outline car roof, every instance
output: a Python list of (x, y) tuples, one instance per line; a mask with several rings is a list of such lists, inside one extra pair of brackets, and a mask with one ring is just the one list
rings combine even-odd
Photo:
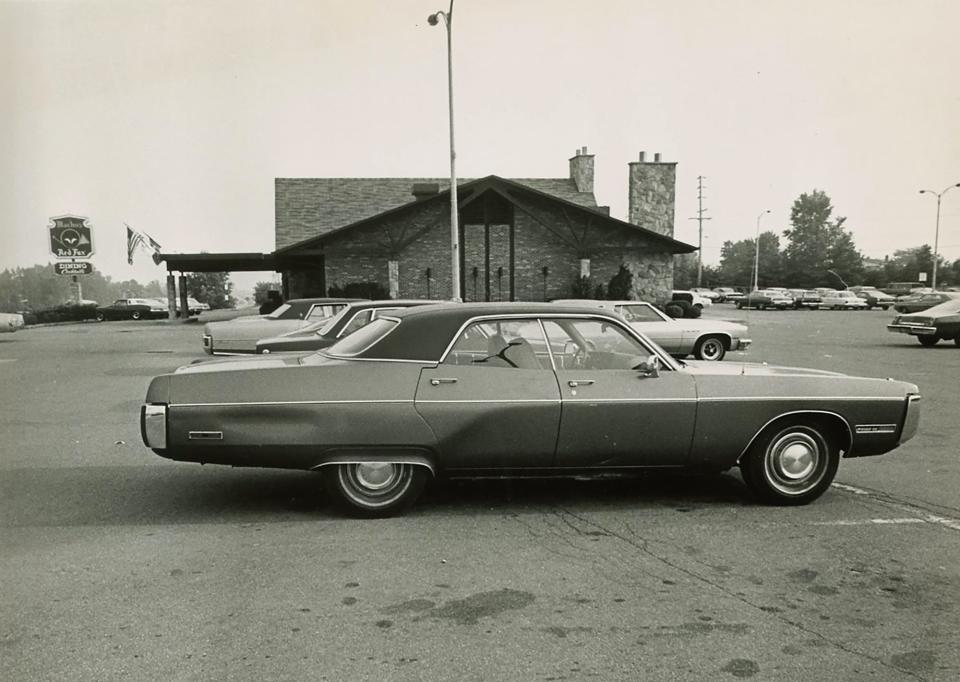
[(291, 305), (296, 304), (309, 305), (327, 303), (348, 303), (367, 300), (369, 299), (357, 298), (348, 298), (324, 297), (322, 298), (308, 298), (290, 299), (283, 302)]
[(386, 316), (398, 319), (402, 322), (390, 332), (355, 357), (366, 358), (430, 361), (438, 360), (454, 336), (465, 323), (476, 317), (515, 315), (546, 316), (568, 314), (577, 314), (606, 317), (622, 324), (621, 318), (611, 311), (587, 305), (564, 305), (553, 303), (535, 302), (464, 303), (437, 302), (437, 305), (412, 306)]

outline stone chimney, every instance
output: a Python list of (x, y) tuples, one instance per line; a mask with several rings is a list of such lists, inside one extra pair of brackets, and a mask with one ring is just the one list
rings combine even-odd
[(674, 233), (676, 162), (662, 162), (660, 153), (655, 153), (653, 162), (646, 161), (646, 152), (639, 152), (639, 161), (629, 162), (628, 211), (628, 221), (634, 224), (672, 238)]
[(578, 192), (593, 193), (594, 189), (594, 155), (587, 153), (587, 147), (585, 146), (575, 151), (575, 156), (569, 159), (569, 173), (570, 179), (574, 181)]

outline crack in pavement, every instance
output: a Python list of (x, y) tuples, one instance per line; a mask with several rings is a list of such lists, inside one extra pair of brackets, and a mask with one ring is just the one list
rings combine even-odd
[(772, 617), (785, 624), (814, 637), (833, 647), (851, 655), (863, 658), (881, 666), (919, 680), (924, 680), (925, 678), (911, 671), (898, 667), (872, 655), (851, 648), (780, 614), (767, 611), (747, 598), (732, 591), (726, 587), (692, 570), (686, 568), (650, 550), (648, 540), (634, 533), (636, 537), (641, 538), (642, 543), (635, 542), (630, 538), (607, 527), (600, 523), (586, 518), (563, 507), (558, 507), (562, 513), (566, 513), (583, 523), (603, 531), (638, 550), (649, 557), (682, 573), (697, 582), (703, 583), (744, 604), (768, 617)]

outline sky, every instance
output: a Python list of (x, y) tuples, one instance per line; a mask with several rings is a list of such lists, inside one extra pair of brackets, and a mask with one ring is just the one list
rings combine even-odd
[[(580, 0), (456, 0), (452, 28), (457, 168), (459, 177), (566, 177), (569, 157), (585, 145), (596, 157), (596, 197), (621, 219), (627, 212), (627, 164), (642, 150), (677, 163), (676, 239), (697, 244), (697, 176), (704, 176), (704, 263), (718, 264), (723, 241), (753, 238), (761, 212), (763, 231), (788, 228), (791, 204), (803, 191), (825, 190), (865, 256), (879, 257), (934, 240), (937, 201), (919, 189), (941, 190), (960, 181), (960, 3), (955, 0)], [(427, 15), (448, 6), (446, 0), (76, 0), (70, 1), (0, 0), (0, 269), (52, 261), (46, 227), (54, 215), (86, 216), (93, 228), (96, 269), (116, 279), (161, 280), (166, 273), (143, 252), (127, 265), (124, 223), (146, 232), (170, 252), (271, 251), (274, 247), (274, 177), (443, 177), (449, 174), (446, 38), (443, 26), (428, 26)], [(950, 260), (960, 258), (960, 188), (943, 197), (938, 250)], [(271, 277), (267, 272), (234, 275), (241, 289)]]

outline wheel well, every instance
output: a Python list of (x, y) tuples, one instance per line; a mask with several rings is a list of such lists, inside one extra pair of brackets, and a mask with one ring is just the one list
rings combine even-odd
[(768, 421), (764, 426), (760, 428), (743, 450), (737, 459), (737, 465), (751, 449), (758, 439), (771, 432), (786, 425), (807, 422), (818, 426), (825, 431), (825, 435), (833, 439), (839, 445), (844, 457), (848, 457), (852, 446), (853, 434), (848, 422), (841, 416), (833, 412), (813, 410), (801, 410), (780, 415)]
[(698, 337), (695, 345), (699, 344), (710, 338), (719, 338), (723, 343), (726, 350), (730, 350), (732, 342), (732, 337), (728, 334), (721, 332), (710, 332)]
[(433, 478), (437, 477), (437, 469), (431, 452), (418, 449), (382, 449), (372, 450), (364, 448), (341, 448), (323, 453), (321, 460), (310, 469), (320, 471), (325, 467), (340, 464), (350, 464), (372, 462), (386, 462), (400, 464), (410, 464), (425, 468)]

